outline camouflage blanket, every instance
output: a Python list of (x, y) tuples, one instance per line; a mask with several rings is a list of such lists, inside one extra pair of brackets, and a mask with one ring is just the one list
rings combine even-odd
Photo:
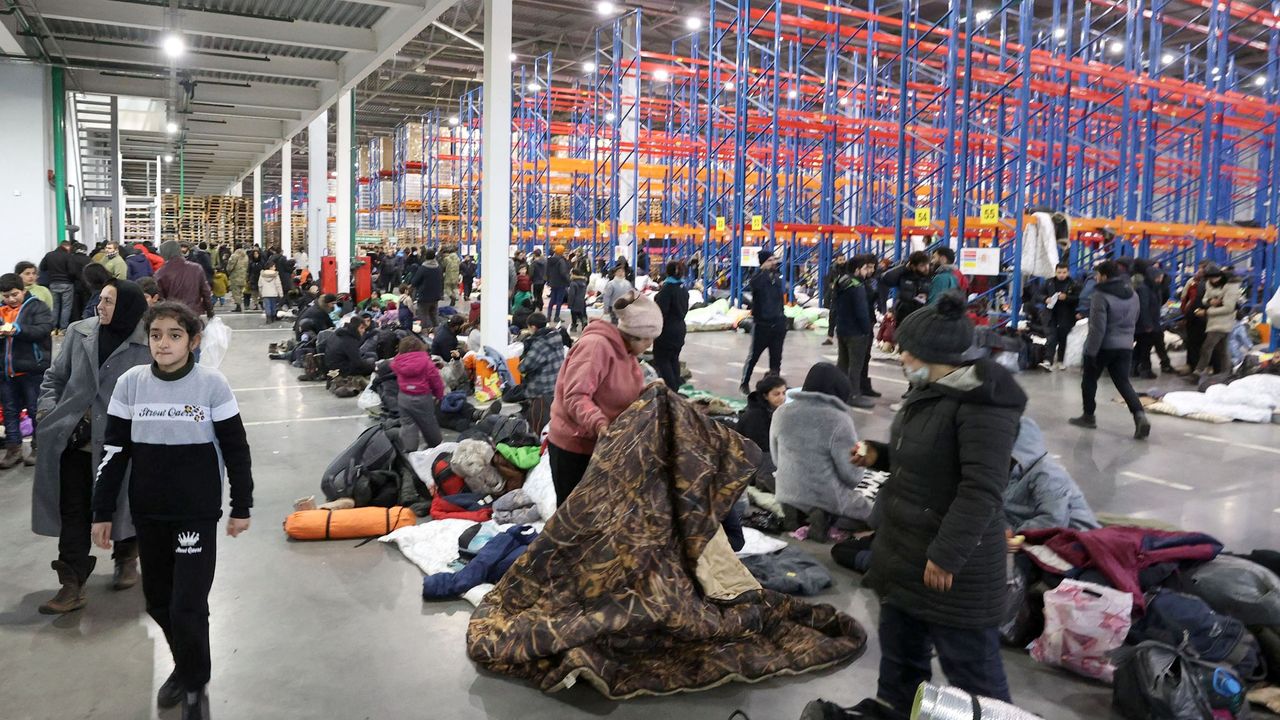
[(581, 484), (545, 526), (544, 531), (474, 611), (467, 633), (468, 656), (490, 670), (527, 679), (549, 693), (585, 680), (610, 699), (706, 689), (731, 681), (751, 681), (823, 668), (858, 658), (865, 648), (866, 634), (857, 621), (827, 605), (812, 605), (760, 587), (734, 555), (719, 524), (756, 469), (761, 456), (753, 446), (656, 382), (608, 429)]

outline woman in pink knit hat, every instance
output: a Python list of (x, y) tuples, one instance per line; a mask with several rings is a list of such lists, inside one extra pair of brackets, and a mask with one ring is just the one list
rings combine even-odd
[(661, 311), (651, 298), (634, 292), (615, 301), (613, 309), (619, 319), (616, 326), (606, 321), (594, 321), (589, 323), (568, 354), (556, 383), (548, 440), (550, 464), (558, 503), (562, 503), (577, 485), (584, 475), (597, 442), (610, 423), (638, 398), (643, 388), (643, 374), (636, 357), (650, 348), (664, 327)]

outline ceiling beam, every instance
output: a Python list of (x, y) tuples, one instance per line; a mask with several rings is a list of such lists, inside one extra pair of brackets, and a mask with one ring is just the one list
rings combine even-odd
[[(184, 33), (197, 35), (352, 52), (376, 52), (379, 46), (374, 30), (300, 21), (293, 22), (183, 9), (181, 13), (181, 26)], [(164, 31), (169, 27), (166, 21), (167, 7), (98, 0), (40, 0), (39, 11), (45, 18)], [(420, 8), (402, 8), (385, 14), (423, 12)]]
[[(314, 81), (337, 80), (337, 64), (333, 62), (276, 56), (246, 57), (234, 57), (189, 50), (176, 63), (178, 70), (194, 70), (210, 72), (231, 73)], [(158, 49), (105, 44), (88, 41), (61, 39), (56, 45), (65, 57), (158, 68), (167, 72), (170, 61)]]
[[(250, 87), (241, 87), (197, 82), (194, 100), (242, 106), (298, 110), (313, 113), (320, 96), (316, 88), (296, 86), (273, 85), (269, 83), (247, 83)], [(75, 73), (81, 91), (88, 93), (132, 96), (170, 100), (168, 80), (161, 78), (147, 78), (80, 70)]]
[(201, 102), (197, 100), (189, 104), (190, 111), (206, 116), (225, 117), (238, 117), (268, 119), (287, 121), (298, 121), (302, 116), (302, 112), (298, 110), (266, 108), (259, 108), (220, 103)]

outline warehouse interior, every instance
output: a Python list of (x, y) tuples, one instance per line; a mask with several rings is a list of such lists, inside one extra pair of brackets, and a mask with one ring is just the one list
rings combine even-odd
[[(36, 270), (0, 323), (5, 415), (26, 422), (13, 468), (0, 459), (0, 536), (12, 549), (0, 582), (0, 695), (11, 718), (480, 717), (1014, 718), (1265, 717), (1279, 714), (1280, 592), (1272, 551), (1280, 550), (1280, 364), (1280, 0), (627, 0), (5, 0), (0, 12), (0, 273)], [(113, 590), (111, 553), (99, 548), (75, 609), (47, 613), (64, 544), (38, 527), (46, 465), (66, 503), (66, 455), (36, 446), (78, 376), (51, 381), (72, 344), (111, 325), (85, 275), (40, 341), (21, 334), (35, 290), (74, 284), (54, 270), (60, 251), (111, 268), (113, 247), (161, 289), (168, 264), (206, 264), (203, 359), (233, 394), (253, 458), (253, 526), (243, 537), (220, 537), (205, 630), (213, 674), (190, 708), (157, 706), (175, 670), (172, 633), (153, 619), (145, 553), (139, 586)], [(993, 660), (1007, 679), (1007, 702), (979, 691), (977, 653), (964, 660), (929, 607), (952, 607), (925, 570), (922, 606), (890, 593), (891, 532), (911, 467), (887, 461), (937, 377), (913, 380), (915, 364), (1001, 368), (1025, 397), (1017, 412), (1042, 444), (1033, 460), (1058, 467), (1074, 490), (1072, 524), (1016, 525), (1010, 506), (1023, 463), (1013, 437), (976, 440), (1002, 452), (992, 515), (971, 521), (1009, 530), (999, 590), (979, 602), (1003, 617)], [(867, 513), (822, 512), (784, 499), (780, 420), (757, 442), (739, 425), (779, 373), (792, 406), (828, 366), (852, 383), (839, 405), (857, 440), (833, 461)], [(477, 507), (441, 509), (440, 449), (470, 437), (487, 412), (524, 423), (525, 443), (481, 432), (497, 469), (507, 450), (540, 447), (501, 491), (476, 490)], [(333, 518), (382, 505), (333, 490), (334, 464), (377, 428), (389, 436), (402, 493), (380, 529), (337, 537)], [(377, 383), (407, 389), (390, 367), (413, 337), (436, 358), (435, 434), (402, 446), (409, 415)], [(592, 382), (597, 397), (645, 378), (599, 429), (570, 403), (594, 336), (606, 324), (627, 364)], [(912, 707), (885, 707), (892, 613), (918, 613), (925, 677)], [(914, 312), (944, 320), (937, 275), (953, 288), (969, 348), (961, 362), (926, 360), (910, 343), (944, 342), (940, 324), (913, 341), (901, 330)], [(511, 526), (535, 528), (538, 538), (463, 593), (431, 594), (437, 573), (462, 577)], [(543, 407), (520, 384), (529, 350), (552, 329), (566, 340)], [(769, 550), (723, 547), (734, 570), (757, 589), (738, 594), (706, 579), (731, 515)], [(559, 481), (564, 426), (591, 425), (577, 491)], [(353, 334), (370, 368), (340, 372), (315, 337), (364, 325)], [(1117, 320), (1108, 282), (1135, 308), (1117, 370), (1099, 384)], [(103, 411), (84, 410), (98, 461), (112, 392), (103, 355), (90, 374)], [(1167, 716), (1146, 707), (1175, 685), (1135, 685), (1139, 664), (1198, 696)], [(1152, 618), (1177, 597), (1204, 614), (1183, 635), (1159, 636)], [(825, 581), (795, 591), (758, 567), (779, 553)], [(35, 342), (39, 393), (23, 406), (14, 355), (20, 342)], [(624, 295), (662, 315), (648, 337), (629, 322)], [(531, 520), (498, 521), (495, 499), (520, 491)], [(765, 285), (777, 289), (777, 354), (766, 352)], [(945, 503), (964, 506), (972, 458), (960, 457)], [(950, 443), (905, 437), (929, 462), (949, 454)], [(568, 537), (615, 544), (565, 561)], [(866, 441), (884, 442), (884, 467), (858, 465)], [(922, 258), (930, 260), (917, 301), (903, 280)], [(324, 513), (319, 539), (300, 539), (306, 513)], [(468, 421), (453, 429), (441, 413), (455, 394)], [(870, 324), (849, 332), (850, 286)], [(924, 503), (912, 522), (923, 527), (949, 512)], [(965, 437), (949, 417), (913, 426)], [(825, 434), (829, 416), (811, 415), (799, 436)], [(1216, 575), (1237, 582), (1223, 600), (1205, 589)], [(427, 291), (422, 268), (442, 267), (442, 288)], [(1192, 646), (1226, 631), (1232, 650)], [(690, 607), (663, 605), (687, 581)], [(646, 542), (668, 548), (659, 577)], [(621, 506), (583, 509), (586, 497), (619, 500)], [(619, 545), (637, 527), (663, 536)], [(263, 272), (282, 276), (278, 296), (262, 285)], [(554, 562), (580, 563), (564, 574), (539, 574)], [(750, 476), (725, 480), (746, 453)], [(661, 352), (679, 365), (674, 383), (663, 372)], [(627, 350), (634, 339), (659, 339), (651, 351)], [(662, 350), (677, 314), (679, 346)], [(536, 508), (535, 475), (552, 507)], [(636, 501), (658, 482), (657, 505)]]

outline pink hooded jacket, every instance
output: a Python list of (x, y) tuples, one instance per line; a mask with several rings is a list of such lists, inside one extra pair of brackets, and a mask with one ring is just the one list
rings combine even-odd
[(548, 440), (563, 450), (581, 454), (592, 454), (600, 432), (638, 398), (644, 386), (642, 372), (636, 358), (630, 354), (618, 328), (606, 321), (595, 321), (590, 323), (571, 349), (563, 364), (555, 390)]
[(396, 375), (400, 392), (410, 395), (420, 395), (433, 394), (438, 403), (445, 396), (445, 387), (440, 373), (428, 353), (424, 351), (401, 353), (390, 360), (390, 365)]

